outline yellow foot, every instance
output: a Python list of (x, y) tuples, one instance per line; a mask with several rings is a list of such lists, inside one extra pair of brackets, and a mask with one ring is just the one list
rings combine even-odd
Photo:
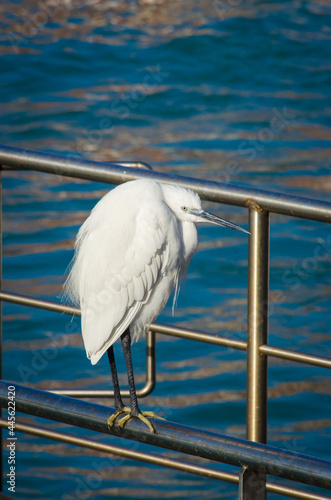
[(121, 428), (123, 428), (127, 422), (133, 418), (137, 418), (147, 425), (151, 432), (154, 433), (156, 432), (155, 429), (152, 424), (148, 419), (151, 418), (156, 418), (165, 420), (165, 419), (155, 414), (154, 412), (150, 411), (142, 411), (136, 416), (135, 416), (130, 413), (127, 415), (121, 418), (118, 423)]
[(121, 413), (126, 413), (130, 414), (131, 410), (131, 408), (127, 406), (124, 406), (123, 409), (116, 412), (112, 415), (109, 418), (107, 422), (109, 427), (112, 427), (114, 424), (119, 415), (123, 414)]

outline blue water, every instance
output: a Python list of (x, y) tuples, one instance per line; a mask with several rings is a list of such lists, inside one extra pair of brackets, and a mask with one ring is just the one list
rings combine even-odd
[[(223, 1), (131, 2), (61, 0), (41, 2), (3, 0), (0, 6), (1, 144), (103, 161), (141, 160), (166, 173), (176, 173), (330, 200), (331, 116), (331, 9), (326, 1)], [(58, 301), (76, 232), (98, 199), (109, 189), (106, 185), (23, 171), (3, 174), (4, 200), (4, 289)], [(120, 459), (108, 459), (92, 452), (20, 434), (17, 452), (17, 499), (156, 498), (237, 498), (237, 487), (229, 484)], [(330, 269), (331, 231), (327, 224), (271, 215), (271, 274), (270, 344), (330, 357), (331, 291)], [(246, 373), (244, 352), (159, 336), (157, 346), (157, 387), (141, 406), (157, 410), (172, 421), (244, 438)], [(4, 379), (40, 388), (109, 388), (110, 376), (106, 358), (92, 368), (85, 356), (77, 320), (47, 312), (4, 304)], [(200, 249), (190, 265), (185, 292), (181, 293), (174, 318), (169, 304), (158, 321), (245, 339), (247, 287), (247, 237), (214, 227), (200, 228)], [(324, 458), (331, 458), (331, 385), (328, 370), (271, 359), (269, 369), (268, 439), (270, 444)], [(145, 345), (143, 340), (132, 348), (137, 384), (143, 385), (145, 369)], [(205, 204), (211, 210), (242, 225), (247, 225), (247, 213), (243, 209)], [(118, 345), (116, 349), (121, 386), (126, 386), (124, 363)], [(73, 433), (117, 444), (115, 439), (73, 429)], [(20, 414), (20, 420), (30, 423), (43, 422)], [(52, 429), (65, 430), (61, 424), (47, 423)], [(87, 479), (93, 470), (95, 482)], [(154, 453), (174, 454), (153, 449)]]

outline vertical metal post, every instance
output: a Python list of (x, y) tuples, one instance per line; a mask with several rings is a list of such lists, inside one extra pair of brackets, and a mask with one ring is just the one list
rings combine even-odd
[[(0, 289), (2, 289), (2, 230), (3, 232), (2, 223), (2, 167), (0, 164)], [(3, 492), (3, 433), (1, 427), (0, 434), (0, 491)], [(2, 319), (2, 302), (0, 299), (0, 379), (2, 379)], [(0, 418), (2, 418), (2, 407), (0, 410)]]
[(247, 350), (247, 427), (246, 436), (248, 440), (263, 443), (267, 443), (267, 357), (259, 351), (260, 345), (268, 343), (268, 301), (269, 279), (269, 212), (259, 211), (255, 209), (250, 209), (250, 230), (251, 234), (249, 243), (248, 272), (248, 327)]
[(156, 340), (155, 333), (148, 329), (146, 336), (146, 381), (145, 386), (137, 390), (137, 394), (138, 398), (147, 396), (154, 390), (156, 382)]
[(148, 329), (146, 336), (146, 383), (142, 391), (140, 391), (139, 397), (144, 396), (150, 394), (154, 390), (156, 382), (156, 342), (155, 333), (149, 330)]
[[(268, 302), (269, 280), (269, 213), (261, 210), (257, 207), (251, 207), (249, 215), (249, 223), (250, 231), (248, 265), (248, 322), (247, 345), (247, 395), (246, 436), (248, 440), (263, 443), (267, 443), (267, 357), (259, 351), (260, 345), (268, 343)], [(266, 500), (266, 478), (264, 474), (258, 474), (253, 470), (245, 468), (241, 471), (240, 479), (239, 500)]]
[(262, 473), (253, 470), (247, 467), (243, 467), (239, 474), (239, 500), (266, 500), (266, 475)]

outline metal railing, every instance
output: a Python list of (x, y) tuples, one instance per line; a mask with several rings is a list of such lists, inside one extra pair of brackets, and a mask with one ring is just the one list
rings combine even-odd
[[(331, 223), (331, 203), (294, 196), (180, 176), (151, 171), (146, 164), (130, 163), (100, 163), (86, 160), (6, 147), (0, 148), (0, 165), (4, 168), (30, 170), (114, 184), (119, 184), (136, 178), (149, 178), (160, 182), (180, 185), (196, 191), (202, 199), (244, 207), (249, 210), (249, 228), (248, 287), (248, 322), (247, 341), (157, 324), (151, 325), (147, 338), (147, 373), (145, 386), (136, 393), (142, 398), (153, 390), (156, 381), (155, 368), (155, 333), (159, 333), (236, 349), (247, 351), (247, 441), (208, 433), (169, 422), (155, 421), (156, 435), (148, 433), (138, 421), (131, 420), (122, 432), (116, 427), (109, 430), (106, 423), (112, 409), (63, 396), (111, 396), (113, 391), (94, 391), (60, 390), (54, 394), (15, 385), (18, 391), (16, 398), (17, 410), (70, 424), (116, 435), (242, 467), (240, 474), (217, 471), (211, 468), (103, 444), (69, 435), (23, 424), (16, 424), (17, 430), (81, 446), (129, 457), (239, 484), (239, 500), (262, 500), (266, 498), (266, 490), (294, 498), (320, 500), (330, 498), (322, 495), (274, 484), (266, 481), (266, 473), (321, 487), (331, 490), (331, 463), (301, 454), (267, 446), (267, 359), (271, 356), (331, 369), (331, 359), (276, 347), (268, 343), (269, 240), (269, 212)], [(60, 312), (79, 315), (78, 309), (52, 302), (7, 292), (0, 289), (0, 300)], [(0, 385), (0, 395), (1, 407), (7, 404), (8, 384), (3, 381)], [(6, 420), (0, 420), (1, 428), (7, 425)]]

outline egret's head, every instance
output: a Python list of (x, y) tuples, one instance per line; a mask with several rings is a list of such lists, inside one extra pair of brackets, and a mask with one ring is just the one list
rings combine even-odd
[(249, 232), (239, 226), (203, 210), (201, 206), (201, 201), (198, 195), (192, 191), (178, 186), (170, 186), (164, 185), (163, 189), (165, 200), (171, 210), (178, 219), (182, 221), (197, 223), (207, 222), (219, 225), (240, 231), (249, 234)]
[(198, 195), (192, 191), (178, 186), (174, 186), (162, 185), (165, 201), (168, 206), (173, 213), (178, 219), (182, 221), (197, 222), (197, 218), (195, 214), (202, 210), (201, 205), (201, 201)]

